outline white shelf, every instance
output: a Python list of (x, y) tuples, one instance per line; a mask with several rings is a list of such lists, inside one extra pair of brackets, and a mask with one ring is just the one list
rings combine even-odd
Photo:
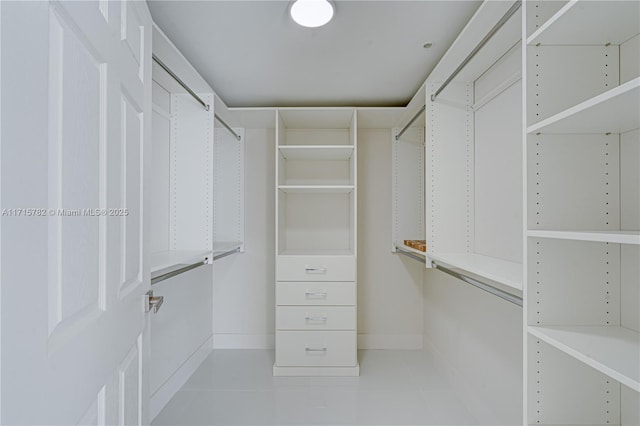
[(535, 45), (539, 43), (543, 45), (602, 45), (609, 43), (619, 45), (639, 33), (640, 19), (640, 3), (636, 1), (599, 1), (580, 0), (571, 1), (561, 9), (527, 39), (527, 45)]
[(421, 251), (403, 244), (396, 244), (396, 249), (416, 254), (423, 257), (426, 257), (426, 252)]
[(346, 193), (350, 193), (354, 191), (354, 185), (279, 185), (278, 189), (286, 193), (314, 194), (318, 193), (335, 194)]
[(352, 157), (354, 150), (354, 146), (344, 145), (280, 145), (279, 150), (283, 157), (288, 160), (348, 160)]
[(277, 254), (280, 256), (355, 256), (352, 250), (321, 249), (290, 249), (288, 250), (284, 250)]
[(575, 326), (557, 327), (529, 327), (529, 333), (562, 351), (638, 392), (640, 388), (640, 338), (639, 333), (622, 327), (610, 326)]
[(528, 237), (559, 239), (600, 242), (604, 242), (622, 244), (629, 244), (640, 245), (640, 231), (561, 231), (539, 230), (528, 230)]
[(173, 250), (171, 251), (163, 251), (151, 253), (150, 258), (150, 262), (151, 266), (150, 270), (152, 274), (161, 270), (178, 266), (179, 265), (186, 265), (212, 258), (212, 250)]
[(623, 133), (640, 127), (640, 77), (639, 77), (583, 102), (540, 122), (528, 127), (527, 133), (578, 134)]
[(440, 254), (426, 253), (428, 258), (488, 279), (520, 291), (522, 290), (522, 283), (523, 269), (521, 264), (500, 259), (471, 253), (453, 254)]

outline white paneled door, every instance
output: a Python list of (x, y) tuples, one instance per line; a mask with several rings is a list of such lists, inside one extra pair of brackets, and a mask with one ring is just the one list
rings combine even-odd
[(145, 255), (144, 206), (143, 189), (150, 135), (151, 88), (151, 19), (145, 1), (2, 1), (0, 6), (1, 54), (1, 103), (0, 199), (2, 212), (1, 233), (1, 424), (148, 424), (147, 364), (148, 348), (146, 300), (150, 284)]

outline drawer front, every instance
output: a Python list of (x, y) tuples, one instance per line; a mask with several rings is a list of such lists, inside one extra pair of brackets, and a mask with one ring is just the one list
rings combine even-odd
[(307, 306), (303, 307), (297, 306), (279, 306), (276, 310), (276, 328), (279, 330), (355, 330), (356, 322), (356, 311), (355, 307), (335, 307)]
[(276, 282), (276, 304), (280, 306), (295, 305), (311, 306), (316, 305), (321, 306), (325, 305), (354, 306), (356, 302), (356, 287), (354, 282)]
[(356, 331), (276, 331), (276, 366), (298, 366), (302, 367), (321, 366), (355, 366), (357, 362), (356, 349)]
[(354, 256), (277, 256), (276, 263), (276, 281), (355, 281), (356, 275), (356, 262)]

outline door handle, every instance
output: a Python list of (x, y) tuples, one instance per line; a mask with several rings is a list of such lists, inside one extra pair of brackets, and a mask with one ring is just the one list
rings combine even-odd
[(162, 305), (164, 300), (164, 296), (154, 296), (153, 291), (149, 291), (146, 295), (147, 295), (147, 300), (145, 312), (148, 312), (153, 311), (154, 314), (158, 312), (158, 311)]

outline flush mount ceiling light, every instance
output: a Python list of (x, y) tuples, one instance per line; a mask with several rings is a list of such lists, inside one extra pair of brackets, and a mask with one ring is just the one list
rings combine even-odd
[(328, 0), (296, 0), (292, 5), (290, 9), (290, 13), (293, 20), (301, 26), (314, 28), (322, 26), (328, 23), (332, 19), (334, 12), (334, 7)]

